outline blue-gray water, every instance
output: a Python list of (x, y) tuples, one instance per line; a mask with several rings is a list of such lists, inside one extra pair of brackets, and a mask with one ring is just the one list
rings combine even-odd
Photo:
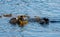
[[(26, 14), (30, 16), (31, 17), (37, 16), (42, 17), (46, 17), (50, 19), (51, 20), (55, 20), (60, 21), (60, 0), (0, 0), (0, 15), (7, 14), (11, 14), (9, 13), (13, 14), (13, 17), (15, 17), (20, 14)], [(0, 18), (0, 37), (60, 37), (60, 23), (56, 22), (58, 23), (49, 23), (49, 25), (47, 26), (42, 26), (38, 23), (33, 23), (29, 22), (24, 28), (22, 28), (17, 25), (14, 26), (14, 25), (9, 24), (9, 20), (12, 18), (7, 18), (2, 16), (2, 18)]]

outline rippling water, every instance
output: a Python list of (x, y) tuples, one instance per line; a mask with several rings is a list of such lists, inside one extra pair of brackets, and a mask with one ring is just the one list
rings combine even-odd
[[(50, 19), (51, 20), (56, 20), (60, 21), (60, 0), (0, 0), (0, 15), (6, 14), (10, 14), (11, 12), (13, 15), (13, 17), (15, 17), (20, 14), (26, 14), (30, 16), (31, 17), (38, 16), (42, 17), (46, 17)], [(49, 23), (49, 25), (42, 26), (41, 24), (34, 22), (33, 23), (29, 22), (26, 26), (22, 28), (17, 25), (13, 25), (9, 24), (9, 20), (12, 18), (1, 17), (3, 18), (0, 18), (0, 37), (60, 37), (60, 22), (54, 23)]]

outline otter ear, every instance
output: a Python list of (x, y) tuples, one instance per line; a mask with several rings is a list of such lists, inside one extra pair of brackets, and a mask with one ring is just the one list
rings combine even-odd
[(17, 17), (20, 18), (20, 16)]

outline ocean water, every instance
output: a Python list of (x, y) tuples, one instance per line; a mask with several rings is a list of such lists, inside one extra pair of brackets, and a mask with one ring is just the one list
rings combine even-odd
[[(7, 14), (11, 14), (9, 13), (13, 14), (13, 17), (17, 17), (17, 15), (22, 14), (26, 14), (33, 18), (34, 16), (45, 17), (49, 18), (51, 20), (56, 21), (54, 20), (60, 21), (60, 0), (0, 0), (0, 15)], [(9, 20), (12, 18), (3, 17), (3, 15), (1, 19), (0, 17), (0, 37), (60, 37), (60, 22), (52, 23), (50, 21), (49, 25), (42, 26), (41, 24), (34, 22), (30, 23), (32, 22), (30, 22), (25, 26), (22, 28), (17, 25), (11, 25), (9, 22)]]

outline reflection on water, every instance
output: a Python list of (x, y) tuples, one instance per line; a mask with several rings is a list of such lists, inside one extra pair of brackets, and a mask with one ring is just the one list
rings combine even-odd
[[(52, 36), (52, 34), (54, 35), (54, 34), (58, 34), (59, 35), (60, 32), (60, 25), (59, 25), (60, 23), (51, 23), (51, 22), (49, 24), (45, 24), (43, 25), (35, 22), (30, 22), (26, 26), (23, 27), (19, 27), (17, 24), (16, 25), (9, 24), (8, 20), (9, 21), (9, 19), (3, 18), (0, 20), (0, 35), (2, 35), (8, 37), (8, 36), (11, 36), (12, 37), (12, 36), (17, 36), (17, 37), (20, 37), (21, 36), (21, 37), (37, 37), (37, 36), (46, 36), (46, 35), (51, 35)], [(3, 20), (3, 21), (2, 21)], [(2, 22), (1, 21), (2, 21)]]

